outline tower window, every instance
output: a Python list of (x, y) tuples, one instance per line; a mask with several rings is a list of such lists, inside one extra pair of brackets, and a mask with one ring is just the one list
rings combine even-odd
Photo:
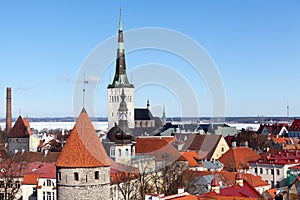
[(110, 157), (115, 157), (115, 147), (113, 145), (110, 149)]
[(118, 156), (121, 156), (121, 149), (118, 149)]
[(95, 174), (95, 179), (98, 180), (99, 178), (99, 171), (96, 171)]
[(85, 176), (86, 182), (88, 182), (88, 175)]
[(129, 151), (127, 147), (125, 150), (125, 155), (128, 156), (129, 156)]
[(61, 181), (61, 172), (58, 172), (58, 180)]
[(74, 174), (74, 179), (75, 181), (79, 181), (79, 175), (76, 171)]

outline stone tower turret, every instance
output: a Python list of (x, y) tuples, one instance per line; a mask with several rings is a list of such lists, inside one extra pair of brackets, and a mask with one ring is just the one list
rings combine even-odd
[(78, 199), (76, 200), (84, 199), (88, 200), (101, 199), (105, 200), (110, 198), (110, 160), (103, 147), (85, 110), (83, 109), (77, 120), (68, 140), (61, 153), (56, 163), (57, 179), (57, 191), (58, 199)]

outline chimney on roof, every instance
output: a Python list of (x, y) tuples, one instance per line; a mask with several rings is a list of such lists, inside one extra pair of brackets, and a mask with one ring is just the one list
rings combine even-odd
[(184, 187), (178, 187), (178, 194), (181, 194), (185, 192)]
[(12, 115), (11, 100), (11, 88), (9, 87), (7, 87), (6, 96), (6, 130), (8, 133), (11, 128), (12, 126)]
[(220, 192), (220, 185), (219, 181), (215, 176), (212, 180), (211, 185), (211, 191), (216, 193), (219, 194)]
[(242, 174), (239, 172), (238, 171), (235, 177), (236, 183), (236, 184), (241, 186), (242, 188), (243, 186), (243, 181)]
[(46, 149), (44, 152), (44, 156), (45, 158), (48, 154), (48, 151), (50, 150)]
[(233, 141), (232, 144), (232, 148), (235, 149), (236, 147), (236, 141)]

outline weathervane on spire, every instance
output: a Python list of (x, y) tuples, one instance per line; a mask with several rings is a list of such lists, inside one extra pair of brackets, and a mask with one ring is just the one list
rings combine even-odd
[(85, 85), (89, 82), (85, 80), (85, 74), (84, 72), (83, 85), (83, 109), (85, 106), (85, 90), (86, 92)]

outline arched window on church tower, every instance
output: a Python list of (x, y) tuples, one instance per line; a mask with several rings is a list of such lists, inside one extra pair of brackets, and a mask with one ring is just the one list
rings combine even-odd
[(118, 155), (120, 158), (121, 154), (121, 149), (118, 149)]
[(110, 157), (115, 157), (115, 147), (113, 145), (110, 149)]

